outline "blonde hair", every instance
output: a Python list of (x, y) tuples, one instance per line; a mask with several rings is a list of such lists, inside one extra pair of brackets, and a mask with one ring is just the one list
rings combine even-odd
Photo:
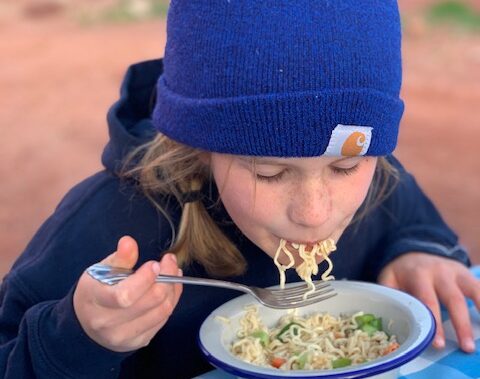
[[(206, 152), (176, 142), (163, 135), (159, 134), (155, 139), (132, 152), (127, 159), (124, 167), (128, 167), (135, 158), (140, 156), (140, 162), (133, 168), (123, 170), (123, 176), (133, 178), (137, 181), (144, 193), (169, 222), (172, 234), (172, 244), (168, 250), (176, 255), (180, 266), (184, 267), (195, 261), (201, 264), (211, 276), (226, 276), (239, 275), (245, 271), (246, 263), (243, 257), (236, 247), (224, 234), (210, 216), (203, 202), (198, 201), (182, 203), (182, 194), (200, 190), (207, 183), (211, 180), (209, 167), (202, 158)], [(177, 229), (173, 223), (170, 216), (158, 200), (158, 195), (171, 196), (175, 197), (182, 208), (180, 222)]]
[[(172, 234), (172, 244), (168, 250), (176, 255), (180, 266), (184, 267), (195, 261), (202, 265), (210, 275), (220, 277), (239, 275), (246, 270), (246, 262), (240, 252), (221, 230), (217, 224), (211, 217), (202, 201), (182, 203), (182, 194), (200, 190), (206, 184), (211, 182), (211, 173), (208, 165), (202, 157), (207, 155), (207, 152), (176, 142), (160, 133), (155, 139), (133, 151), (126, 159), (122, 176), (128, 178), (134, 178), (139, 184), (143, 192), (160, 212), (164, 215), (170, 226)], [(379, 205), (391, 192), (393, 188), (391, 179), (399, 178), (396, 170), (385, 158), (380, 157), (378, 161), (376, 171), (366, 199), (355, 219), (359, 220), (375, 207)], [(174, 225), (170, 216), (158, 200), (158, 195), (175, 197), (181, 206), (181, 216), (178, 228)], [(138, 157), (141, 161), (132, 168), (128, 168)]]

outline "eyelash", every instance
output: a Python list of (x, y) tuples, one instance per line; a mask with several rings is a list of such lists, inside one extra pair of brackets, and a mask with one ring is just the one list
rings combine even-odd
[(357, 163), (355, 166), (347, 168), (331, 167), (332, 171), (336, 174), (349, 175), (353, 174), (358, 169), (359, 165)]
[[(267, 182), (276, 182), (280, 181), (283, 177), (286, 171), (285, 169), (277, 174), (272, 176), (266, 176), (258, 174), (256, 174), (256, 176), (257, 180)], [(332, 170), (334, 174), (343, 175), (350, 175), (354, 173), (358, 168), (358, 164), (354, 166), (349, 168), (347, 168), (331, 167), (331, 171)]]
[(285, 173), (285, 169), (277, 174), (272, 176), (266, 176), (258, 174), (256, 174), (256, 176), (257, 180), (261, 181), (270, 182), (277, 182), (281, 180)]

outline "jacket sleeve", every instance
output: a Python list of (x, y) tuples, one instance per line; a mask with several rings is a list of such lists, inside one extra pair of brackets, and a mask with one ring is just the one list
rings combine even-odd
[(457, 235), (445, 222), (436, 208), (423, 192), (412, 175), (408, 173), (394, 157), (388, 157), (389, 161), (399, 170), (399, 180), (391, 195), (382, 203), (380, 211), (383, 215), (383, 221), (386, 226), (386, 232), (382, 237), (377, 248), (376, 273), (378, 275), (383, 267), (396, 258), (403, 254), (410, 252), (424, 252), (444, 257), (458, 261), (470, 267), (470, 261), (466, 250), (459, 244)]
[(73, 290), (62, 299), (45, 301), (36, 303), (25, 294), (21, 284), (13, 274), (5, 279), (2, 285), (0, 295), (0, 377), (5, 379), (30, 378), (60, 379), (69, 378), (117, 378), (122, 360), (128, 355), (110, 351), (97, 344), (84, 333), (75, 315), (72, 302), (73, 296)]
[(125, 357), (135, 353), (117, 353), (104, 348), (88, 337), (77, 319), (73, 306), (73, 295), (78, 279), (89, 265), (99, 261), (115, 250), (119, 237), (128, 234), (137, 240), (141, 254), (138, 265), (150, 259), (156, 259), (159, 251), (157, 230), (159, 226), (158, 215), (145, 199), (137, 196), (133, 188), (120, 186), (118, 180), (106, 174), (98, 174), (75, 187), (63, 200), (52, 215), (42, 226), (24, 251), (18, 258), (4, 280), (0, 290), (0, 378), (43, 378), (47, 379), (63, 378), (108, 379), (118, 377)]

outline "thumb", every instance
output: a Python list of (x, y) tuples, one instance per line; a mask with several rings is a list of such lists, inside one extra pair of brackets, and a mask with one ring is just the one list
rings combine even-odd
[(104, 259), (101, 263), (107, 264), (116, 267), (126, 268), (131, 269), (136, 263), (138, 259), (138, 245), (132, 237), (128, 236), (123, 236), (118, 242), (117, 249), (116, 251)]

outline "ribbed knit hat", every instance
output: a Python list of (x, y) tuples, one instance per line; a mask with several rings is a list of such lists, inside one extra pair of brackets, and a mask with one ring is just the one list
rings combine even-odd
[(157, 83), (157, 100), (153, 115), (154, 125), (160, 132), (181, 143), (215, 152), (256, 156), (305, 157), (324, 155), (384, 155), (393, 151), (396, 145), (399, 124), (404, 108), (399, 95), (401, 83), (401, 32), (397, 2), (390, 0), (172, 0), (167, 19), (167, 42), (164, 59), (164, 71)]

